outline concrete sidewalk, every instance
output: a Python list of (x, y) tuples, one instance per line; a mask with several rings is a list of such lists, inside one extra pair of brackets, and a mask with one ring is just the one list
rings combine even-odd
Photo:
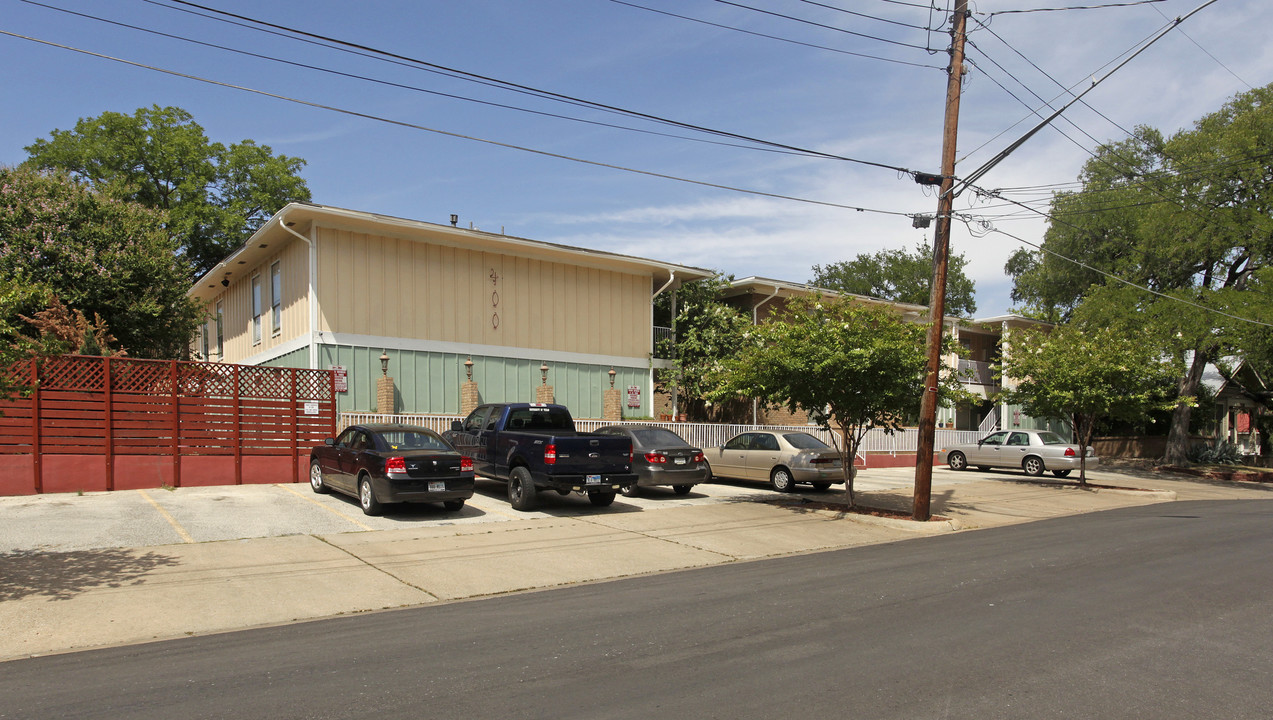
[[(1091, 482), (1142, 489), (1137, 491), (1081, 490), (1071, 484), (1043, 485), (1023, 482), (1019, 473), (956, 473), (940, 468), (934, 475), (932, 510), (950, 521), (924, 524), (867, 518), (763, 500), (795, 500), (756, 489), (706, 485), (696, 502), (662, 501), (589, 510), (518, 514), (496, 497), (474, 496), (472, 514), (461, 518), (426, 512), (397, 519), (390, 529), (363, 529), (196, 542), (185, 532), (185, 542), (135, 547), (100, 547), (63, 551), (36, 548), (0, 551), (0, 660), (226, 631), (786, 555), (857, 546), (1177, 499), (1270, 498), (1273, 494), (1259, 486), (1193, 482), (1149, 474), (1091, 473)], [(913, 471), (906, 469), (865, 470), (858, 478), (861, 505), (909, 509)], [(297, 486), (257, 486), (253, 492), (297, 493)], [(839, 500), (834, 492), (805, 494), (809, 500)]]

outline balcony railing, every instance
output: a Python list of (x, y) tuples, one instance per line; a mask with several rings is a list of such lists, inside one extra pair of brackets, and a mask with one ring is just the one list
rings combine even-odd
[(653, 354), (654, 358), (670, 359), (675, 357), (675, 335), (672, 328), (657, 326), (653, 326)]
[(993, 364), (988, 362), (958, 359), (958, 377), (961, 382), (978, 385), (998, 385), (993, 369)]

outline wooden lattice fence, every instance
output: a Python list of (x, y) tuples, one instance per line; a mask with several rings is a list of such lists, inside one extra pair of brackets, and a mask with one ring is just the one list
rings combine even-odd
[(7, 374), (37, 388), (29, 395), (0, 400), (0, 495), (225, 484), (298, 482), (304, 479), (309, 449), (335, 433), (337, 416), (332, 371), (81, 356), (64, 356), (20, 363), (5, 369)]

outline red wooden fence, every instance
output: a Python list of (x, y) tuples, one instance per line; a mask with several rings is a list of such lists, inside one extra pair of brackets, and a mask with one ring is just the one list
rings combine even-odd
[(221, 364), (75, 356), (64, 356), (15, 364), (5, 372), (36, 386), (32, 395), (0, 401), (0, 495), (254, 483), (299, 482), (307, 472), (309, 449), (335, 434), (337, 416), (332, 371)]

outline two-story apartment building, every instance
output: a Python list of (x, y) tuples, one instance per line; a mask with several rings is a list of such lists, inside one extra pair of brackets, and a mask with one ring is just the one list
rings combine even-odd
[(685, 282), (711, 277), (711, 271), (648, 259), (530, 240), (496, 233), (318, 205), (293, 203), (280, 210), (245, 244), (197, 282), (188, 292), (207, 308), (208, 317), (195, 352), (212, 361), (338, 370), (338, 408), (343, 411), (374, 411), (383, 354), (396, 385), (396, 412), (452, 414), (460, 411), (460, 387), (471, 371), (484, 401), (534, 401), (536, 387), (545, 381), (554, 387), (556, 400), (571, 407), (578, 417), (602, 417), (603, 392), (612, 385), (625, 391), (625, 415), (650, 416), (653, 390), (653, 299)]
[[(946, 332), (957, 340), (959, 351), (944, 358), (947, 365), (957, 373), (965, 389), (982, 400), (978, 403), (938, 408), (938, 425), (958, 430), (981, 430), (987, 432), (994, 429), (1016, 427), (1062, 429), (1053, 422), (1025, 416), (1020, 407), (999, 402), (993, 398), (1004, 382), (1011, 383), (1011, 378), (997, 378), (992, 369), (1008, 351), (1004, 339), (1011, 331), (1049, 325), (1022, 316), (1006, 315), (972, 320), (954, 317), (945, 317)], [(733, 281), (722, 293), (723, 300), (748, 314), (756, 325), (783, 311), (789, 298), (819, 294), (829, 297), (840, 297), (841, 293), (810, 285), (759, 277), (749, 277)], [(851, 295), (855, 302), (887, 306), (909, 322), (928, 322), (928, 306), (892, 302), (865, 296)], [(793, 419), (785, 417), (785, 411), (757, 407), (753, 408), (754, 421)]]

